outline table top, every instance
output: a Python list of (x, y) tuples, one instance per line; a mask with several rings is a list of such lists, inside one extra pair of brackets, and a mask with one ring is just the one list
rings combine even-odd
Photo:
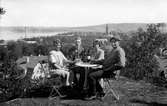
[(102, 65), (94, 64), (87, 63), (79, 62), (75, 64), (76, 66), (83, 67), (92, 67), (92, 68), (96, 67), (99, 68), (97, 67), (102, 68)]

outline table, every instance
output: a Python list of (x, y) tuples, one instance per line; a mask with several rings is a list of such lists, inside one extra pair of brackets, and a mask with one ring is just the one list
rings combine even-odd
[(97, 64), (93, 64), (87, 63), (79, 62), (75, 64), (76, 66), (85, 68), (85, 73), (84, 84), (83, 88), (84, 86), (84, 89), (87, 89), (87, 81), (88, 73), (91, 67), (92, 69), (96, 69), (100, 68), (98, 69), (102, 68), (102, 65)]

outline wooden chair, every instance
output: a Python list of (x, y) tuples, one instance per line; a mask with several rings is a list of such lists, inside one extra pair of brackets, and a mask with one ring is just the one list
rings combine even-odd
[[(105, 89), (106, 89), (104, 97), (101, 99), (104, 99), (108, 94), (109, 96), (110, 91), (112, 93), (114, 97), (118, 100), (120, 100), (120, 98), (119, 94), (115, 92), (115, 91), (112, 87), (111, 80), (118, 80), (119, 79), (120, 71), (121, 70), (117, 70), (113, 73), (117, 74), (114, 76), (116, 77), (110, 76), (106, 78), (104, 78), (105, 86), (104, 90)], [(108, 86), (109, 87), (106, 87), (106, 83)]]

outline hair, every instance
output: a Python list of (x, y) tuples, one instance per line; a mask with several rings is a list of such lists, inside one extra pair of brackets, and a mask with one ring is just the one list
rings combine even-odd
[(61, 46), (61, 42), (60, 39), (55, 39), (53, 42), (54, 45), (60, 44)]
[(81, 37), (77, 37), (76, 40), (80, 40), (81, 42)]
[(99, 46), (100, 48), (101, 46), (102, 45), (100, 41), (96, 40), (93, 42), (93, 45), (94, 47), (97, 43)]

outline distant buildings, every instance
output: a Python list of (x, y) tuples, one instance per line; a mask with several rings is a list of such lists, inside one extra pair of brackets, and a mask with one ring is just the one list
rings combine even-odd
[(31, 44), (36, 44), (38, 42), (36, 41), (25, 41), (26, 43)]
[(29, 44), (37, 44), (37, 41), (29, 40), (20, 39), (19, 41)]

